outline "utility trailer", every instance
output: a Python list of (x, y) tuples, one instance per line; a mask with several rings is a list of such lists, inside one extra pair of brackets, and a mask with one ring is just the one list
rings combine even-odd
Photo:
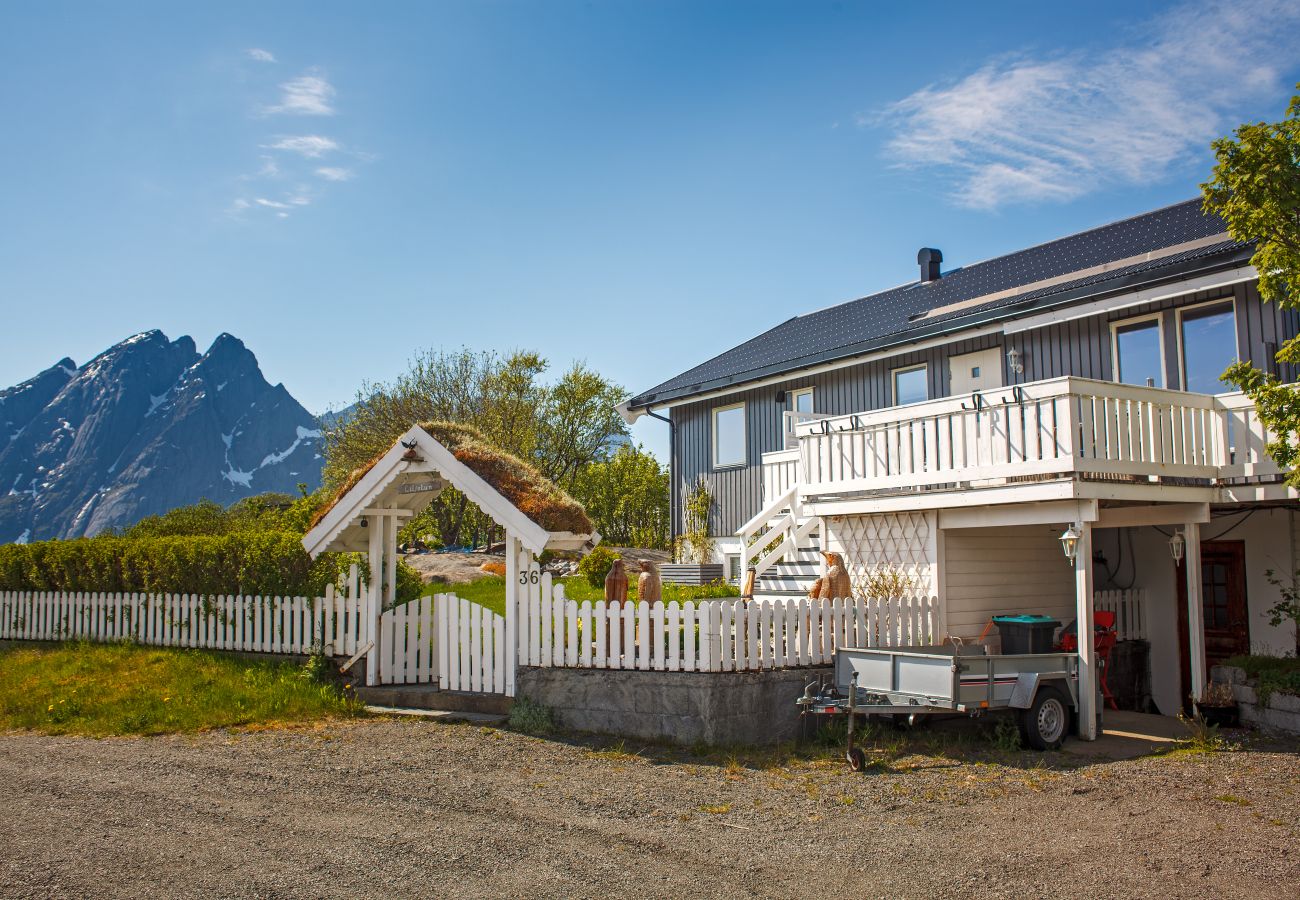
[(857, 716), (880, 716), (910, 722), (923, 715), (981, 715), (992, 710), (1017, 710), (1024, 742), (1041, 751), (1060, 747), (1078, 710), (1078, 659), (1074, 653), (987, 655), (983, 646), (956, 646), (893, 648), (841, 648), (835, 652), (833, 683), (811, 682), (798, 702), (804, 715), (848, 716), (847, 761), (856, 772), (866, 763), (862, 750), (853, 744)]

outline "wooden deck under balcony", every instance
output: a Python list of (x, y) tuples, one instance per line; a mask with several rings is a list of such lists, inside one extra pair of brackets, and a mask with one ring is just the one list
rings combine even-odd
[(1264, 450), (1270, 437), (1259, 422), (1252, 404), (1240, 394), (1214, 396), (1065, 377), (974, 394), (798, 423), (794, 428), (798, 447), (763, 455), (764, 498), (770, 500), (798, 483), (800, 496), (823, 511), (853, 512), (1082, 498), (1111, 500), (1221, 502), (1287, 498), (1295, 495), (1280, 484), (1283, 475)]

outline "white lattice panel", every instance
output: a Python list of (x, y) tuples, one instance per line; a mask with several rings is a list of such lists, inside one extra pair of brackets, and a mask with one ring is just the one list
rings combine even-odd
[(936, 562), (933, 558), (934, 534), (937, 523), (934, 512), (917, 511), (857, 516), (837, 516), (826, 519), (828, 549), (842, 554), (856, 591), (864, 592), (868, 582), (886, 572), (895, 572), (909, 583), (910, 593), (934, 594), (936, 587)]

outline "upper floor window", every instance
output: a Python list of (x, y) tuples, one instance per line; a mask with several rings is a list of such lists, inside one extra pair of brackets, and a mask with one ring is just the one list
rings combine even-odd
[(1184, 390), (1197, 393), (1216, 394), (1235, 389), (1220, 379), (1225, 369), (1238, 359), (1234, 309), (1232, 301), (1179, 310), (1179, 340), (1181, 352), (1180, 363)]
[(713, 440), (713, 464), (715, 468), (734, 466), (743, 466), (747, 463), (745, 407), (743, 403), (729, 406), (716, 408), (712, 410)]
[(814, 412), (814, 405), (813, 401), (814, 389), (810, 387), (793, 391), (792, 394), (792, 403), (793, 411), (799, 413), (810, 413)]
[(924, 401), (928, 399), (928, 370), (926, 364), (893, 370), (892, 374), (894, 405), (900, 405)]
[(1154, 315), (1113, 324), (1113, 356), (1115, 363), (1115, 380), (1124, 383), (1137, 385), (1163, 387), (1165, 383), (1164, 372), (1163, 339), (1161, 331), (1161, 315)]

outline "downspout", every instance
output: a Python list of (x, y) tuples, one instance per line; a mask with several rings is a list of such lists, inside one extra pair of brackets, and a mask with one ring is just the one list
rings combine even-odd
[(658, 414), (648, 407), (644, 411), (646, 415), (668, 424), (670, 435), (670, 456), (669, 463), (670, 485), (670, 549), (673, 555), (673, 561), (677, 561), (676, 557), (679, 531), (678, 526), (679, 500), (679, 485), (677, 477), (677, 460), (676, 429), (675, 424), (670, 418)]

